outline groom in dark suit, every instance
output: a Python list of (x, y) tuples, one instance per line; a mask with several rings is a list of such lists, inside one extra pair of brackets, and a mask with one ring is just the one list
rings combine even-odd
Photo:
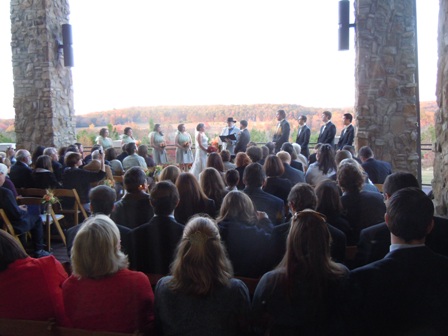
[(391, 235), (391, 242), (390, 251), (383, 259), (354, 270), (350, 274), (353, 304), (353, 311), (350, 315), (354, 330), (352, 334), (369, 335), (448, 335), (448, 258), (435, 253), (425, 246), (425, 238), (433, 228), (434, 205), (429, 197), (422, 191), (416, 188), (404, 188), (393, 194), (387, 202), (387, 211), (385, 219)]
[(323, 144), (329, 144), (333, 146), (334, 144), (334, 140), (336, 133), (336, 129), (335, 125), (331, 122), (332, 114), (332, 113), (328, 111), (324, 111), (321, 116), (322, 117), (322, 121), (325, 125), (321, 126), (320, 131), (317, 142)]
[(237, 136), (236, 144), (235, 145), (234, 152), (235, 156), (238, 152), (245, 152), (246, 150), (247, 145), (250, 141), (250, 134), (247, 128), (248, 124), (249, 123), (245, 120), (240, 120), (240, 130)]
[(283, 110), (278, 110), (276, 114), (276, 117), (278, 121), (276, 132), (273, 137), (273, 141), (275, 144), (275, 153), (279, 152), (283, 143), (290, 141), (289, 140), (290, 130), (290, 126), (287, 120), (286, 119), (286, 112)]
[(349, 113), (345, 113), (343, 116), (343, 120), (344, 128), (342, 131), (337, 144), (337, 149), (342, 150), (345, 145), (352, 146), (354, 139), (354, 128), (352, 124), (353, 116)]
[(301, 115), (298, 119), (299, 125), (298, 131), (296, 139), (296, 143), (300, 145), (301, 147), (301, 154), (304, 155), (308, 160), (309, 154), (309, 150), (308, 146), (311, 132), (309, 127), (306, 124), (307, 118), (305, 115)]

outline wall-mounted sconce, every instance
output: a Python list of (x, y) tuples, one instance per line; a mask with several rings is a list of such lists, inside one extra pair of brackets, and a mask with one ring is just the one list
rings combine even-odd
[(59, 53), (62, 54), (61, 50), (63, 50), (64, 62), (64, 66), (69, 67), (73, 67), (74, 65), (73, 52), (72, 43), (73, 45), (72, 34), (72, 28), (70, 24), (62, 24), (62, 40), (63, 38), (62, 45), (58, 40), (58, 45)]
[(350, 0), (339, 0), (339, 29), (338, 34), (339, 32), (338, 49), (339, 51), (344, 50), (349, 50), (349, 28), (356, 27), (355, 23), (351, 24), (349, 23), (350, 19)]

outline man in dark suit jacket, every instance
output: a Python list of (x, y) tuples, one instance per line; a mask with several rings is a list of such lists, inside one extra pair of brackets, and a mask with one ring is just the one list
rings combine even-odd
[(298, 117), (299, 127), (296, 139), (296, 143), (300, 145), (301, 147), (301, 154), (305, 156), (308, 160), (309, 154), (310, 156), (308, 145), (309, 145), (310, 133), (311, 133), (310, 129), (306, 124), (307, 118), (304, 114)]
[(448, 335), (448, 325), (448, 258), (435, 253), (425, 246), (425, 238), (433, 227), (434, 206), (430, 198), (422, 191), (416, 188), (405, 188), (398, 191), (391, 196), (387, 203), (386, 223), (391, 234), (391, 244), (390, 251), (385, 258), (354, 270), (350, 272), (352, 302), (351, 306), (353, 311), (350, 315), (354, 326), (353, 334), (372, 335)]
[(324, 111), (322, 114), (322, 120), (324, 124), (325, 125), (321, 126), (320, 131), (317, 142), (323, 144), (329, 144), (333, 146), (334, 144), (334, 140), (336, 133), (336, 129), (335, 125), (331, 122), (332, 114), (330, 111)]
[[(291, 190), (288, 196), (288, 202), (291, 212), (294, 213), (309, 209), (315, 210), (317, 203), (317, 197), (313, 188), (313, 187), (305, 183), (297, 183)], [(271, 245), (272, 252), (274, 258), (270, 266), (275, 267), (280, 262), (283, 257), (286, 250), (286, 239), (288, 235), (291, 223), (291, 220), (274, 228), (272, 232)], [(346, 245), (346, 237), (343, 232), (327, 223), (332, 240), (331, 249), (331, 255), (333, 260), (337, 262), (344, 262)]]
[(349, 113), (345, 113), (343, 116), (343, 120), (344, 128), (342, 131), (338, 141), (337, 148), (341, 151), (345, 145), (347, 145), (352, 146), (354, 139), (354, 128), (352, 124), (353, 116)]
[(52, 147), (48, 147), (44, 150), (43, 154), (48, 156), (51, 158), (52, 162), (52, 166), (53, 172), (55, 175), (57, 181), (61, 182), (62, 180), (63, 169), (64, 169), (63, 165), (59, 162), (59, 158), (58, 153), (56, 148)]
[(359, 151), (359, 157), (362, 162), (362, 166), (365, 171), (368, 175), (369, 179), (375, 184), (383, 184), (385, 180), (388, 175), (392, 174), (392, 167), (390, 163), (383, 161), (377, 160), (374, 158), (374, 154), (371, 148), (367, 146), (363, 146)]
[(266, 212), (271, 222), (275, 225), (280, 224), (284, 222), (284, 203), (281, 199), (262, 190), (262, 186), (266, 179), (265, 173), (261, 165), (257, 163), (250, 163), (245, 169), (243, 175), (243, 179), (245, 186), (243, 192), (249, 196), (253, 203), (256, 210)]
[(15, 164), (11, 166), (9, 176), (14, 185), (16, 189), (23, 188), (31, 188), (33, 185), (32, 171), (29, 166), (31, 163), (31, 155), (28, 150), (21, 149), (16, 152), (16, 160), (17, 160)]
[(291, 161), (291, 157), (289, 153), (285, 151), (281, 151), (277, 153), (278, 158), (279, 157), (283, 164), (284, 168), (284, 173), (279, 177), (284, 178), (289, 180), (293, 186), (298, 183), (305, 182), (305, 174), (300, 170), (294, 168), (290, 165)]
[[(385, 222), (371, 226), (362, 230), (360, 234), (360, 238), (358, 244), (358, 251), (355, 260), (355, 265), (360, 266), (382, 259), (388, 253), (391, 242), (389, 230)], [(433, 251), (448, 257), (448, 219), (434, 216), (434, 228), (426, 238), (426, 245)], [(383, 188), (383, 193), (386, 201), (398, 190), (408, 187), (412, 187), (419, 188), (419, 184), (415, 176), (409, 173), (401, 172), (390, 174), (386, 179)]]
[(7, 166), (0, 163), (0, 209), (4, 210), (13, 227), (16, 234), (20, 234), (30, 232), (34, 247), (35, 258), (51, 255), (43, 249), (43, 223), (37, 209), (35, 214), (31, 214), (32, 208), (25, 205), (18, 205), (13, 194), (9, 189), (3, 188), (3, 184), (5, 183), (7, 171)]
[[(107, 186), (103, 185), (100, 185), (93, 188), (89, 191), (90, 211), (92, 216), (102, 214), (109, 217), (114, 207), (114, 203), (116, 199), (116, 194), (115, 190)], [(130, 228), (115, 223), (120, 231), (121, 245), (121, 249), (124, 253), (128, 254)], [(71, 255), (71, 251), (73, 244), (74, 239), (77, 233), (80, 229), (82, 227), (83, 223), (75, 226), (68, 229), (66, 233), (66, 241), (67, 253), (70, 258)]]
[(240, 131), (238, 134), (234, 150), (234, 152), (235, 156), (238, 152), (245, 152), (246, 150), (247, 145), (250, 141), (250, 134), (247, 128), (248, 124), (249, 123), (245, 120), (241, 120), (240, 123)]
[(290, 155), (289, 160), (289, 165), (293, 168), (302, 172), (304, 171), (303, 166), (303, 164), (297, 160), (297, 155), (293, 146), (292, 143), (287, 142), (282, 145), (281, 150), (286, 152)]
[(286, 112), (283, 110), (278, 110), (276, 114), (276, 117), (278, 121), (277, 128), (276, 132), (273, 137), (273, 141), (275, 144), (275, 152), (278, 152), (283, 144), (284, 143), (289, 141), (290, 130), (290, 126), (286, 119)]
[(150, 202), (154, 210), (154, 216), (149, 222), (134, 229), (131, 233), (131, 243), (130, 262), (131, 268), (146, 273), (160, 274), (164, 275), (169, 273), (169, 267), (174, 258), (174, 254), (178, 243), (182, 237), (184, 226), (176, 221), (174, 217), (174, 211), (179, 202), (179, 194), (175, 185), (169, 181), (161, 181), (152, 189)]

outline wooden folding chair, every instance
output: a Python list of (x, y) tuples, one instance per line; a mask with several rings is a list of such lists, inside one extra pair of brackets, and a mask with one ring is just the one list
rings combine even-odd
[(234, 277), (244, 282), (246, 285), (249, 291), (250, 296), (252, 297), (254, 293), (260, 279), (258, 278), (252, 278), (237, 276)]
[(46, 224), (46, 238), (47, 248), (49, 252), (51, 249), (51, 225), (54, 223), (61, 238), (65, 246), (66, 244), (66, 238), (64, 232), (61, 227), (59, 220), (63, 219), (65, 215), (59, 214), (55, 214), (52, 207), (50, 207), (50, 213), (42, 214), (42, 198), (38, 197), (21, 197), (17, 199), (18, 203), (23, 204), (29, 206), (34, 206), (39, 207), (39, 213), (41, 217), (42, 222)]
[[(16, 234), (14, 229), (6, 213), (3, 209), (0, 209), (0, 216), (3, 222), (3, 229), (7, 232), (17, 241), (24, 251), (25, 251), (25, 249), (19, 237), (20, 236)], [(1, 332), (0, 335), (2, 335)]]
[(32, 188), (21, 188), (17, 190), (17, 191), (20, 196), (27, 197), (43, 197), (46, 193), (46, 189)]
[(79, 213), (83, 214), (84, 219), (88, 218), (87, 213), (82, 204), (76, 189), (54, 189), (53, 192), (55, 197), (62, 198), (73, 199), (73, 209), (66, 209), (62, 208), (54, 212), (61, 214), (65, 214), (63, 215), (69, 214), (73, 215), (74, 219), (74, 224), (75, 226), (79, 224)]

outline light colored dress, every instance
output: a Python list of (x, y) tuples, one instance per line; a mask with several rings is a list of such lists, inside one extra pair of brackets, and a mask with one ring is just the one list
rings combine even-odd
[(197, 140), (200, 134), (202, 137), (202, 145), (204, 148), (208, 148), (208, 137), (204, 134), (206, 133), (198, 133), (195, 138), (196, 145), (195, 148), (195, 159), (193, 163), (193, 165), (190, 171), (198, 180), (199, 182), (199, 175), (206, 167), (207, 156), (207, 152), (200, 148), (198, 144), (198, 140)]
[(113, 147), (113, 140), (110, 138), (106, 137), (98, 136), (96, 140), (98, 145), (101, 145), (103, 148), (105, 150), (109, 148)]
[[(156, 165), (165, 164), (168, 162), (167, 157), (166, 151), (164, 148), (160, 149), (159, 147), (153, 147), (153, 159)], [(153, 143), (158, 146), (162, 143), (166, 144), (164, 136), (162, 135), (158, 132), (151, 132), (149, 135), (150, 139), (152, 138)]]
[[(184, 149), (178, 148), (176, 148), (176, 163), (181, 164), (188, 164), (193, 162), (193, 156), (192, 152), (191, 147), (189, 147)], [(183, 145), (187, 142), (191, 143), (192, 141), (190, 134), (186, 132), (182, 133), (178, 133), (177, 140), (179, 145), (183, 147)]]
[(136, 139), (128, 135), (124, 134), (123, 136), (122, 134), (122, 146), (123, 144), (132, 143), (136, 143)]

